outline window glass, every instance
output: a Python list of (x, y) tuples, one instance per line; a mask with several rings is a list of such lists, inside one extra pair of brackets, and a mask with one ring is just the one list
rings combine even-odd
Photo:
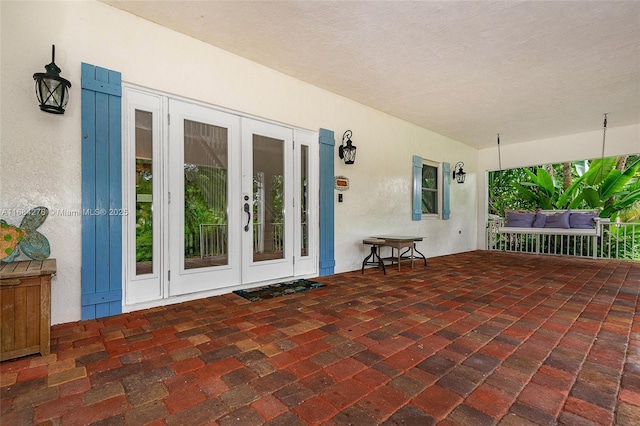
[(422, 202), (422, 214), (439, 214), (438, 197), (438, 167), (427, 164), (423, 164), (422, 169), (422, 192), (421, 196)]

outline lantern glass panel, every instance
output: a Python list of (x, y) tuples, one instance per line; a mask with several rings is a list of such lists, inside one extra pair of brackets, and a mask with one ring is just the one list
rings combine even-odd
[(58, 112), (62, 113), (68, 102), (68, 92), (64, 84), (56, 79), (46, 78), (36, 79), (36, 94), (43, 110), (51, 112)]
[(356, 151), (355, 147), (351, 148), (346, 147), (343, 152), (345, 164), (353, 164), (355, 160), (356, 152)]

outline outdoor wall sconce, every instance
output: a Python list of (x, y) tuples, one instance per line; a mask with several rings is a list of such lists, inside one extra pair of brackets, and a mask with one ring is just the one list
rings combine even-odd
[[(351, 137), (352, 135), (352, 130), (348, 130), (343, 134), (342, 143), (339, 149), (339, 157), (344, 160), (344, 164), (354, 164), (356, 153), (356, 146), (352, 145)], [(345, 138), (347, 139), (345, 147)]]
[(35, 88), (36, 94), (41, 110), (47, 112), (55, 114), (64, 114), (69, 97), (69, 90), (71, 83), (60, 76), (61, 69), (55, 63), (55, 45), (52, 45), (52, 62), (45, 66), (46, 73), (35, 73), (33, 77), (35, 81)]
[(463, 169), (464, 164), (463, 162), (459, 162), (454, 166), (453, 177), (456, 179), (457, 183), (461, 184), (465, 182), (466, 173), (465, 173)]

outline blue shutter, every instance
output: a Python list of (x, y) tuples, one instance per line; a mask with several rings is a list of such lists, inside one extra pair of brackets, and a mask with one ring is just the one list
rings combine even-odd
[(450, 218), (450, 187), (451, 169), (449, 163), (443, 162), (442, 166), (443, 174), (443, 185), (442, 192), (443, 196), (442, 219), (447, 220)]
[(319, 263), (319, 276), (333, 275), (335, 264), (334, 241), (334, 149), (335, 143), (334, 136), (334, 132), (326, 129), (320, 129), (319, 136), (319, 165), (320, 169), (319, 184), (320, 189), (319, 200), (319, 225), (320, 229), (319, 252), (320, 256)]
[(121, 313), (122, 295), (122, 199), (121, 144), (121, 73), (83, 63), (81, 72), (82, 82), (82, 240), (82, 302), (82, 319), (91, 319)]
[(413, 180), (412, 203), (412, 220), (415, 221), (421, 220), (422, 216), (422, 157), (414, 155), (412, 160)]

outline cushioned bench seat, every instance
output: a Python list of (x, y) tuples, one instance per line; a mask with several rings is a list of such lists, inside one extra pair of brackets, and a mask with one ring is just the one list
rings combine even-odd
[(597, 210), (538, 210), (534, 212), (507, 212), (507, 219), (499, 218), (490, 220), (490, 247), (494, 247), (495, 243), (499, 241), (499, 234), (509, 238), (508, 242), (515, 242), (525, 246), (525, 241), (533, 241), (534, 252), (538, 253), (541, 247), (550, 242), (554, 244), (558, 243), (570, 246), (581, 247), (585, 244), (589, 249), (590, 256), (595, 257), (597, 244), (602, 231), (602, 224), (610, 222), (608, 218), (600, 218)]
[(569, 229), (561, 228), (543, 228), (521, 227), (503, 227), (498, 227), (498, 233), (516, 233), (550, 235), (576, 235), (595, 236), (599, 236), (600, 227), (596, 227), (589, 229), (567, 228)]
[(534, 212), (519, 212), (509, 211), (506, 226), (500, 226), (497, 231), (500, 233), (513, 233), (551, 235), (574, 235), (599, 236), (601, 227), (600, 222), (609, 220), (598, 217), (599, 210), (579, 210), (538, 210)]

